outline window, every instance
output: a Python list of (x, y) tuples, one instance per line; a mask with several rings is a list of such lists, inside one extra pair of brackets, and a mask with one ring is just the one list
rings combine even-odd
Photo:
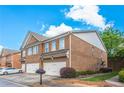
[(49, 52), (49, 43), (45, 43), (45, 52)]
[(52, 41), (52, 50), (51, 48), (52, 51), (56, 50), (56, 41), (54, 41), (56, 40)]
[(33, 54), (37, 54), (38, 52), (38, 46), (34, 46), (33, 49)]
[(32, 48), (28, 48), (28, 53), (26, 54), (31, 55), (32, 55)]
[(26, 52), (24, 51), (22, 51), (22, 57), (25, 57), (26, 56)]
[(65, 45), (64, 38), (60, 38), (59, 41), (59, 49), (64, 49), (65, 47)]

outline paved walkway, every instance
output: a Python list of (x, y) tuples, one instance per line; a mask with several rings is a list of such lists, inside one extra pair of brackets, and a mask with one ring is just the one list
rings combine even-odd
[(26, 87), (26, 86), (16, 83), (9, 81), (5, 79), (1, 79), (0, 77), (0, 87)]
[(116, 76), (108, 80), (106, 80), (106, 82), (116, 86), (117, 87), (124, 87), (124, 83), (119, 82), (118, 77), (119, 76)]

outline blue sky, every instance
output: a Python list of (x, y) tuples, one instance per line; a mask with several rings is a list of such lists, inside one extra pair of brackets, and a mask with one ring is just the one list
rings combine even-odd
[[(124, 28), (124, 6), (99, 6), (87, 7), (63, 6), (0, 6), (0, 46), (3, 46), (9, 48), (15, 49), (19, 49), (25, 36), (28, 31), (32, 31), (45, 35), (56, 35), (56, 33), (60, 33), (64, 30), (62, 29), (70, 30), (74, 29), (75, 30), (79, 29), (79, 30), (83, 29), (84, 30), (100, 30), (107, 26), (112, 25), (116, 28), (120, 29), (122, 32)], [(85, 11), (89, 11), (87, 12), (85, 14)], [(76, 12), (75, 10), (76, 8)]]

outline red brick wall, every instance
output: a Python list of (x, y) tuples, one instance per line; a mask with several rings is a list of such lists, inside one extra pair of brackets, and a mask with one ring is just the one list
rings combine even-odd
[[(26, 55), (26, 63), (40, 63), (40, 57), (42, 50), (42, 45), (40, 43), (38, 46), (39, 52), (38, 50), (38, 54), (28, 55)], [(28, 48), (25, 50), (28, 51)]]
[(6, 57), (1, 57), (0, 60), (0, 67), (6, 67)]
[[(65, 49), (69, 49), (69, 35), (64, 37), (65, 41)], [(55, 38), (56, 44), (56, 50), (59, 50), (59, 39), (61, 38), (57, 38), (56, 40)], [(47, 42), (49, 43), (49, 51), (51, 51), (52, 45), (52, 41)], [(45, 43), (43, 43), (43, 52), (45, 52)]]
[(12, 65), (15, 69), (16, 68), (20, 69), (22, 66), (20, 60), (21, 54), (20, 53), (16, 53), (12, 55), (13, 63), (12, 61)]
[(27, 44), (31, 44), (37, 42), (37, 40), (33, 35), (30, 40)]
[[(103, 59), (106, 63), (107, 65), (107, 55), (106, 53), (102, 51), (102, 54), (100, 54), (101, 52), (101, 50), (96, 47), (95, 47), (88, 43), (84, 41), (73, 35), (71, 35), (71, 43), (72, 41), (71, 45), (72, 49), (71, 54), (71, 63), (72, 67), (76, 69), (77, 70), (97, 70), (97, 66), (96, 65), (98, 62), (99, 57), (102, 55)], [(92, 48), (92, 47), (94, 47), (93, 51)]]

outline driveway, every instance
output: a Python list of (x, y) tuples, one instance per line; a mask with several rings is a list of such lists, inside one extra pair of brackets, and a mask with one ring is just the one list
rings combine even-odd
[[(80, 84), (82, 85), (78, 84), (66, 83), (68, 80), (65, 82), (62, 81), (59, 77), (53, 76), (43, 75), (43, 83), (41, 86), (39, 83), (40, 78), (39, 74), (33, 74), (21, 73), (23, 74), (18, 74), (4, 75), (0, 76), (0, 78), (11, 82), (16, 83), (22, 84), (27, 86), (36, 87), (79, 87), (77, 86), (82, 87), (86, 86), (85, 87), (88, 85)], [(60, 82), (57, 82), (58, 81)]]
[[(23, 74), (18, 74), (4, 75), (0, 76), (1, 80), (2, 79), (8, 80), (13, 82), (18, 83), (29, 86), (31, 86), (36, 83), (39, 83), (40, 78), (39, 74), (33, 74), (21, 73)], [(50, 80), (58, 78), (58, 77), (53, 76), (49, 76), (43, 75), (43, 83), (48, 83)], [(4, 83), (4, 82), (3, 81), (3, 83)]]
[[(21, 73), (23, 74), (18, 74), (4, 75), (0, 76), (0, 82), (1, 80), (0, 86), (2, 83), (4, 88), (4, 84), (6, 88), (8, 84), (8, 86), (14, 86), (12, 87), (19, 86), (16, 84), (20, 84), (32, 87), (87, 87), (92, 86), (90, 87), (96, 86), (94, 87), (99, 86), (103, 86), (101, 87), (106, 86), (112, 86), (110, 85), (109, 85), (104, 82), (100, 82), (100, 84), (95, 83), (95, 84), (92, 82), (81, 81), (79, 78), (65, 79), (64, 79), (54, 76), (43, 75), (43, 84), (41, 85), (39, 84), (40, 78), (39, 74), (35, 74)], [(5, 82), (3, 81), (7, 81), (6, 80), (10, 82), (12, 83)]]
[(0, 87), (26, 87), (26, 86), (16, 83), (8, 81), (9, 80), (1, 79), (0, 77)]

